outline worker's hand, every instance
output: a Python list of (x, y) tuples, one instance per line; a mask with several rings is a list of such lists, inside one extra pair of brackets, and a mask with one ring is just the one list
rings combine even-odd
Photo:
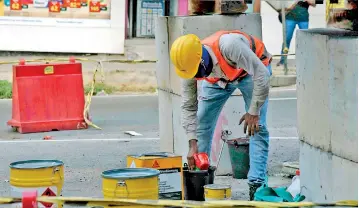
[(240, 120), (239, 126), (240, 125), (241, 125), (243, 121), (245, 121), (244, 126), (244, 132), (246, 135), (247, 131), (247, 127), (248, 129), (248, 134), (249, 136), (253, 136), (255, 132), (258, 132), (259, 130), (259, 116), (257, 115), (252, 115), (248, 113), (246, 113)]
[(193, 170), (195, 167), (195, 163), (193, 155), (194, 156), (197, 152), (198, 154), (198, 151), (197, 140), (193, 139), (189, 141), (189, 151), (187, 157), (188, 164), (189, 170)]

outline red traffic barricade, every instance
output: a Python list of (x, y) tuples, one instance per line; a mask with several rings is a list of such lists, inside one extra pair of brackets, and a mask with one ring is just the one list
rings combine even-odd
[(43, 132), (57, 130), (71, 130), (88, 128), (83, 116), (85, 101), (82, 73), (82, 67), (81, 63), (76, 63), (71, 57), (69, 63), (37, 64), (26, 64), (22, 59), (19, 64), (13, 66), (13, 85), (12, 108), (12, 119), (6, 123), (19, 131), (17, 132), (24, 133)]

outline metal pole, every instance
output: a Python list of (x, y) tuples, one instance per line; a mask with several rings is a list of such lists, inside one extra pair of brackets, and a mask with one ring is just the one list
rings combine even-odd
[(133, 20), (134, 16), (133, 11), (133, 0), (129, 0), (129, 39), (132, 39), (133, 37)]
[[(289, 53), (287, 52), (286, 51), (287, 46), (286, 43), (286, 20), (285, 16), (286, 16), (285, 12), (285, 8), (284, 1), (282, 1), (281, 8), (282, 25), (283, 39), (283, 55)], [(286, 75), (288, 74), (287, 57), (288, 56), (284, 56), (283, 58), (284, 62), (284, 74)]]

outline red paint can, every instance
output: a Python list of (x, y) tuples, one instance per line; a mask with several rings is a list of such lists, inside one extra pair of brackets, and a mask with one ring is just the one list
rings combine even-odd
[(37, 205), (37, 192), (36, 190), (34, 191), (26, 191), (22, 193), (22, 207), (25, 208), (35, 208), (39, 207)]
[(200, 169), (201, 170), (208, 170), (210, 164), (209, 163), (209, 159), (207, 154), (203, 152), (202, 153), (198, 153), (193, 156), (194, 158), (196, 167)]

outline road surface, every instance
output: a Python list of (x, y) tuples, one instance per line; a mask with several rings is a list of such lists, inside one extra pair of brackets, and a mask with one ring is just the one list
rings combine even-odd
[[(67, 139), (94, 139), (107, 138), (129, 138), (122, 132), (131, 130), (143, 134), (143, 137), (158, 137), (158, 119), (158, 97), (153, 95), (145, 96), (130, 95), (128, 96), (102, 96), (94, 97), (91, 105), (90, 114), (93, 121), (96, 125), (100, 126), (104, 130), (98, 130), (91, 128), (87, 130), (69, 131), (63, 131), (46, 133), (20, 134), (13, 132), (10, 127), (6, 125), (6, 122), (11, 119), (11, 100), (0, 100), (0, 114), (2, 115), (0, 119), (0, 140), (24, 141), (27, 140), (41, 140), (46, 135), (52, 135), (56, 140)], [(277, 91), (274, 87), (270, 94), (270, 100), (267, 118), (268, 126), (272, 137), (296, 137), (296, 91), (292, 88), (278, 89)]]
[[(20, 134), (12, 132), (10, 127), (6, 126), (6, 121), (11, 118), (11, 100), (0, 100), (0, 145), (1, 149), (0, 160), (0, 196), (10, 196), (9, 179), (9, 164), (14, 161), (34, 159), (59, 159), (65, 163), (65, 183), (62, 195), (69, 196), (94, 196), (101, 197), (101, 171), (125, 167), (125, 156), (130, 154), (159, 151), (158, 126), (158, 103), (157, 96), (106, 96), (104, 97), (94, 97), (91, 109), (91, 115), (95, 123), (103, 128), (103, 130), (90, 129), (86, 130), (41, 133), (31, 134)], [(299, 148), (296, 131), (296, 92), (292, 89), (285, 89), (280, 91), (272, 90), (268, 113), (268, 127), (271, 132), (271, 143), (269, 173), (274, 174), (280, 171), (280, 164), (285, 161), (299, 159)], [(122, 132), (130, 130), (143, 134), (143, 136), (131, 138)], [(46, 135), (51, 135), (54, 139), (45, 141), (41, 139)]]

